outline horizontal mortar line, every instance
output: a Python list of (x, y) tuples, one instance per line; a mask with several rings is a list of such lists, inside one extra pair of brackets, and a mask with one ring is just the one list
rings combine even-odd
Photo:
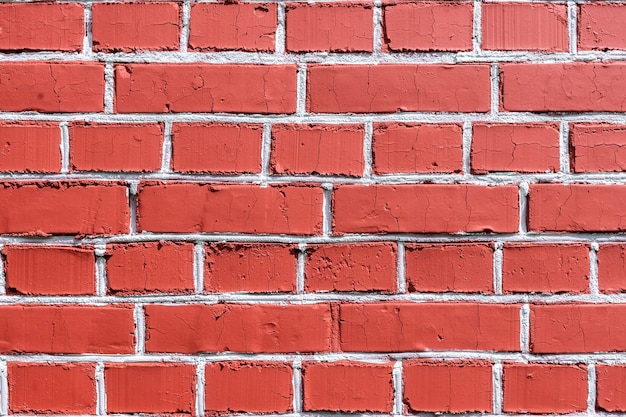
[(167, 353), (123, 354), (22, 354), (0, 355), (0, 361), (15, 362), (49, 362), (53, 363), (74, 362), (104, 362), (119, 363), (146, 362), (189, 363), (193, 364), (226, 361), (248, 361), (291, 362), (295, 359), (306, 361), (332, 362), (345, 360), (374, 363), (384, 363), (389, 361), (419, 359), (506, 361), (528, 363), (556, 363), (571, 364), (587, 362), (611, 365), (616, 364), (626, 364), (626, 358), (623, 353), (577, 353), (555, 354), (538, 354), (511, 352), (449, 350), (449, 351), (399, 352), (388, 353), (380, 352), (343, 352), (321, 353), (249, 353), (229, 352), (182, 354), (178, 353), (172, 354)]
[(47, 61), (113, 62), (118, 64), (139, 63), (244, 64), (273, 64), (278, 65), (304, 63), (332, 64), (336, 65), (351, 64), (361, 65), (382, 64), (445, 64), (468, 63), (509, 62), (534, 63), (546, 63), (604, 61), (626, 61), (626, 50), (616, 50), (603, 52), (585, 51), (576, 53), (564, 52), (505, 51), (499, 50), (487, 51), (483, 50), (479, 52), (384, 52), (342, 53), (322, 52), (300, 53), (247, 52), (233, 51), (214, 52), (192, 51), (188, 52), (170, 51), (163, 51), (128, 53), (113, 53), (97, 52), (90, 54), (71, 52), (58, 52), (50, 51), (32, 52), (0, 53), (0, 62)]
[(626, 232), (616, 233), (583, 233), (543, 234), (537, 233), (515, 234), (473, 234), (469, 233), (447, 234), (357, 234), (322, 236), (305, 236), (241, 234), (163, 233), (144, 233), (133, 235), (91, 236), (80, 237), (72, 236), (14, 236), (0, 235), (0, 244), (82, 245), (92, 245), (103, 244), (165, 241), (192, 242), (198, 241), (210, 243), (250, 243), (317, 244), (372, 242), (395, 242), (400, 241), (410, 243), (483, 243), (497, 242), (558, 243), (589, 243), (593, 242), (604, 243), (626, 243)]
[(373, 175), (369, 177), (360, 177), (309, 175), (298, 176), (290, 175), (275, 175), (265, 176), (261, 174), (223, 175), (172, 173), (157, 172), (151, 173), (91, 172), (74, 172), (72, 173), (36, 174), (30, 173), (0, 173), (0, 182), (23, 181), (39, 182), (45, 181), (170, 181), (192, 183), (222, 184), (226, 185), (239, 184), (260, 184), (283, 185), (296, 183), (319, 186), (323, 183), (338, 184), (383, 185), (453, 184), (496, 185), (511, 185), (545, 183), (568, 184), (575, 183), (626, 185), (626, 172), (584, 173), (547, 173), (543, 174), (495, 173), (482, 175), (464, 174), (403, 174)]
[(371, 293), (323, 293), (319, 292), (302, 294), (229, 293), (181, 294), (153, 295), (103, 296), (49, 296), (7, 295), (0, 296), (0, 305), (79, 305), (100, 306), (114, 304), (129, 304), (133, 303), (150, 304), (188, 305), (195, 304), (213, 305), (222, 303), (268, 305), (305, 305), (335, 302), (357, 303), (404, 302), (410, 303), (449, 302), (463, 302), (493, 304), (521, 304), (525, 303), (542, 304), (575, 303), (614, 304), (626, 304), (626, 294), (537, 294), (525, 293), (500, 295), (492, 294), (452, 293), (411, 293), (405, 294)]
[(598, 122), (618, 124), (626, 124), (626, 114), (622, 112), (556, 112), (548, 113), (516, 112), (486, 113), (429, 112), (367, 113), (309, 113), (301, 115), (291, 114), (281, 114), (205, 113), (191, 113), (187, 112), (173, 113), (119, 113), (115, 114), (95, 113), (58, 113), (14, 112), (0, 111), (0, 121), (93, 122), (115, 122), (124, 123), (159, 122), (186, 123), (200, 122), (211, 123), (244, 123), (259, 124), (268, 123), (277, 124), (296, 123), (307, 124), (311, 123), (328, 124), (362, 124), (367, 122), (380, 123), (446, 123), (461, 124), (465, 122), (480, 123), (555, 123), (563, 121), (585, 123)]

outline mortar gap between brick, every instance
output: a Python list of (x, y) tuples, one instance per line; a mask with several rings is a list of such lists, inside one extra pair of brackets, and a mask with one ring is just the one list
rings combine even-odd
[(473, 6), (473, 31), (472, 35), (473, 47), (473, 52), (476, 54), (481, 54), (482, 42), (482, 0), (475, 0)]
[(364, 122), (364, 131), (363, 154), (364, 159), (363, 174), (363, 179), (371, 179), (373, 166), (373, 153), (372, 149), (373, 131), (373, 122)]
[(493, 398), (493, 413), (497, 415), (502, 414), (503, 391), (502, 364), (499, 360), (494, 362), (492, 369)]
[(128, 190), (129, 196), (129, 204), (130, 222), (129, 227), (130, 235), (135, 235), (137, 232), (137, 204), (138, 190), (139, 180), (128, 180), (129, 186)]
[(103, 362), (97, 362), (95, 370), (96, 392), (96, 415), (103, 416), (107, 415), (106, 404), (106, 391), (104, 377), (104, 366)]
[(106, 244), (95, 244), (95, 255), (96, 293), (97, 296), (107, 296), (107, 287), (108, 287), (106, 271), (106, 260), (105, 256), (106, 252)]
[(589, 257), (590, 265), (589, 286), (590, 294), (595, 295), (599, 295), (599, 288), (598, 265), (598, 260), (597, 253), (599, 249), (598, 243), (594, 241), (590, 246)]
[(160, 172), (164, 173), (171, 172), (172, 146), (172, 121), (164, 121), (164, 131), (162, 151), (162, 162)]
[(394, 362), (392, 374), (394, 394), (393, 413), (396, 415), (402, 415), (404, 412), (404, 407), (403, 398), (404, 394), (403, 379), (403, 364), (402, 359), (399, 359)]
[(526, 354), (529, 353), (530, 345), (530, 307), (526, 299), (520, 310), (520, 349), (522, 354)]
[(596, 383), (596, 379), (597, 379), (595, 362), (591, 362), (587, 364), (587, 383), (588, 387), (587, 408), (587, 415), (595, 415), (596, 405), (597, 400)]
[(332, 235), (332, 197), (333, 187), (332, 183), (322, 183), (323, 191), (323, 198), (322, 211), (323, 209), (322, 217), (323, 235), (328, 236)]
[(302, 381), (302, 360), (298, 355), (293, 361), (293, 378), (292, 382), (293, 392), (293, 409), (294, 413), (301, 413), (303, 409)]
[(305, 286), (305, 274), (306, 254), (307, 244), (302, 242), (298, 244), (299, 248), (297, 257), (296, 274), (296, 294), (303, 294)]
[(503, 260), (503, 242), (496, 242), (494, 246), (494, 255), (493, 276), (494, 292), (497, 296), (502, 294), (502, 282)]
[(115, 75), (114, 64), (111, 62), (106, 62), (105, 65), (104, 76), (105, 74), (105, 84), (104, 107), (104, 114), (114, 114), (114, 106), (115, 84)]
[(93, 55), (92, 25), (92, 3), (85, 3), (84, 8), (84, 27), (83, 50), (83, 54), (89, 57)]
[(307, 66), (306, 62), (302, 62), (298, 64), (297, 75), (297, 82), (296, 105), (296, 114), (301, 116), (306, 114), (306, 106), (307, 84)]
[(528, 231), (528, 204), (529, 186), (527, 182), (522, 182), (519, 186), (519, 204), (519, 234), (525, 235)]
[(69, 173), (70, 167), (70, 150), (69, 135), (68, 122), (59, 122), (60, 132), (60, 142), (61, 164), (61, 174)]
[(143, 308), (143, 304), (135, 304), (134, 311), (135, 333), (135, 342), (136, 344), (135, 349), (135, 353), (142, 356), (145, 352), (145, 313)]
[(182, 21), (181, 31), (179, 40), (180, 44), (179, 47), (181, 52), (185, 53), (188, 49), (189, 34), (190, 18), (190, 0), (183, 0), (181, 17)]
[(204, 291), (204, 274), (205, 252), (204, 242), (199, 241), (195, 243), (194, 250), (194, 290), (195, 294), (202, 294)]
[(407, 292), (406, 285), (406, 255), (405, 242), (401, 241), (397, 241), (397, 291), (399, 294), (403, 294)]
[(205, 370), (206, 362), (201, 360), (196, 364), (196, 405), (195, 403), (197, 417), (204, 417), (205, 391)]
[(375, 55), (381, 53), (383, 44), (383, 19), (382, 0), (374, 0), (373, 9), (373, 51)]
[(285, 52), (286, 34), (285, 36), (286, 30), (285, 7), (285, 2), (278, 2), (277, 7), (277, 23), (275, 43), (275, 53), (278, 55), (283, 55)]
[(578, 36), (577, 32), (578, 20), (578, 13), (577, 4), (573, 1), (568, 1), (567, 4), (568, 36), (569, 42), (569, 51), (572, 55), (577, 53), (577, 41)]

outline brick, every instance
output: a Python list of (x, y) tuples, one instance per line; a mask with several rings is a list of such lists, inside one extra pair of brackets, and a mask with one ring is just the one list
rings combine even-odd
[(543, 305), (539, 304), (531, 306), (530, 320), (531, 330), (531, 350), (535, 353), (570, 353), (587, 352), (592, 353), (601, 352), (626, 351), (626, 309), (623, 305), (615, 304), (561, 304)]
[(519, 316), (519, 305), (507, 304), (449, 303), (389, 303), (342, 304), (340, 310), (340, 345), (342, 351), (371, 352), (433, 351), (440, 350), (474, 350), (519, 351), (519, 333), (520, 329)]
[(181, 27), (179, 4), (174, 2), (126, 2), (122, 3), (93, 3), (92, 8), (92, 26), (93, 50), (97, 52), (130, 52), (143, 50), (166, 51), (179, 49), (179, 35)]
[(104, 372), (107, 408), (107, 413), (162, 413), (193, 414), (195, 407), (195, 396), (196, 376), (195, 367), (189, 364), (137, 363), (122, 363), (120, 364), (106, 364)]
[(367, 3), (292, 3), (286, 5), (285, 13), (286, 49), (291, 52), (312, 52), (317, 51), (340, 52), (373, 52), (373, 16), (372, 5)]
[(351, 243), (331, 245), (327, 244), (313, 245), (308, 245), (306, 251), (307, 257), (305, 263), (305, 290), (310, 291), (381, 291), (389, 293), (395, 292), (397, 287), (396, 272), (397, 263), (395, 243)]
[(393, 402), (392, 364), (388, 362), (380, 364), (374, 364), (359, 362), (340, 361), (331, 363), (317, 362), (304, 362), (302, 371), (303, 385), (303, 411), (358, 412), (392, 412)]
[(95, 295), (95, 259), (93, 247), (71, 247), (34, 245), (16, 246), (10, 245), (3, 248), (6, 285), (6, 293), (17, 295)]
[(212, 64), (163, 64), (151, 63), (116, 65), (115, 70), (115, 109), (117, 113), (136, 113), (140, 112), (153, 113), (206, 112), (237, 113), (294, 113), (296, 109), (296, 65)]
[(18, 112), (33, 111), (45, 113), (68, 112), (100, 112), (104, 110), (104, 64), (93, 62), (40, 62), (0, 62), (0, 111)]
[(220, 51), (235, 50), (255, 52), (271, 52), (275, 50), (275, 35), (277, 28), (277, 4), (265, 3), (241, 3), (202, 3), (192, 4), (190, 13), (189, 46), (192, 51)]
[(261, 149), (263, 130), (262, 125), (244, 124), (198, 123), (174, 123), (172, 130), (172, 169), (178, 172), (191, 173), (232, 174), (261, 173)]
[(513, 171), (527, 173), (558, 172), (560, 168), (559, 124), (543, 123), (506, 124), (498, 123), (473, 124), (473, 130), (471, 150), (471, 168), (473, 173), (482, 173), (502, 171)]
[(589, 276), (590, 270), (589, 247), (583, 244), (506, 244), (503, 249), (502, 286), (505, 293), (535, 292), (546, 293), (589, 293)]
[(473, 21), (473, 6), (471, 2), (436, 2), (417, 1), (413, 2), (402, 2), (383, 5), (383, 14), (384, 47), (388, 52), (426, 51), (471, 51), (473, 47), (472, 41)]
[(194, 304), (174, 306), (162, 305), (145, 305), (147, 329), (146, 350), (150, 352), (165, 352), (188, 353), (211, 352), (288, 353), (299, 352), (303, 353), (329, 351), (331, 342), (331, 315), (330, 306), (326, 304), (298, 305), (260, 305), (231, 304), (201, 305)]
[(83, 17), (84, 13), (82, 5), (74, 3), (5, 3), (0, 5), (0, 30), (0, 51), (14, 52), (47, 50), (52, 51), (65, 51), (69, 52), (80, 51), (83, 44), (84, 30)]
[(142, 183), (139, 192), (139, 229), (143, 231), (158, 232), (232, 232), (248, 233), (316, 234), (321, 232), (322, 216), (322, 189), (318, 187), (292, 185), (261, 188), (257, 185), (239, 184), (233, 185), (186, 183)]
[(403, 361), (404, 403), (411, 413), (420, 412), (441, 412), (452, 413), (475, 412), (492, 412), (492, 368), (490, 362), (482, 361), (446, 361), (418, 359), (414, 360)]
[(0, 182), (0, 233), (44, 236), (58, 234), (93, 235), (127, 233), (129, 229), (129, 213), (127, 187), (119, 183), (105, 182)]
[(58, 123), (38, 122), (21, 122), (17, 123), (5, 122), (0, 124), (0, 172), (24, 172), (57, 173), (61, 170), (60, 137), (60, 131)]
[(164, 131), (163, 125), (159, 123), (135, 123), (131, 124), (103, 123), (80, 123), (72, 123), (69, 127), (70, 153), (70, 166), (73, 171), (147, 172), (152, 171), (158, 171), (161, 167), (161, 154)]
[(364, 159), (363, 151), (364, 129), (361, 125), (317, 125), (273, 125), (272, 130), (272, 142), (270, 168), (273, 174), (309, 174), (359, 176), (363, 175)]
[(555, 231), (587, 232), (618, 231), (626, 230), (622, 220), (626, 213), (626, 207), (621, 203), (626, 196), (626, 187), (619, 185), (570, 184), (535, 184), (530, 186), (529, 199), (529, 217), (528, 222), (529, 230), (538, 232)]
[(158, 242), (147, 242), (132, 244), (112, 244), (107, 249), (106, 275), (109, 293), (118, 295), (152, 293), (191, 293), (194, 289), (193, 265), (194, 259), (194, 243)]
[(599, 410), (609, 412), (622, 412), (626, 411), (626, 400), (623, 394), (623, 388), (626, 381), (626, 366), (617, 364), (613, 365), (606, 365), (598, 364), (596, 367), (596, 380), (597, 384), (596, 397), (596, 405)]
[(251, 362), (229, 361), (208, 363), (205, 368), (205, 415), (218, 415), (238, 413), (284, 413), (291, 412), (293, 408), (292, 370), (290, 364), (278, 362)]
[(599, 246), (597, 253), (598, 269), (598, 282), (599, 290), (604, 293), (615, 293), (626, 292), (626, 247), (622, 244), (607, 244)]
[(208, 245), (205, 250), (205, 292), (294, 292), (296, 288), (296, 276), (297, 246), (291, 245), (267, 244), (237, 244), (220, 243)]
[(578, 50), (597, 50), (626, 49), (626, 40), (624, 37), (624, 29), (623, 22), (626, 17), (626, 9), (623, 4), (617, 3), (611, 3), (595, 2), (597, 3), (580, 4), (578, 7)]
[(605, 63), (553, 63), (547, 64), (525, 63), (500, 64), (501, 94), (501, 110), (506, 111), (550, 112), (581, 112), (592, 111), (623, 112), (626, 108), (626, 64), (609, 62)]
[(9, 395), (9, 413), (14, 414), (96, 414), (96, 407), (95, 364), (79, 363), (63, 363), (53, 364), (47, 363), (9, 362), (7, 366)]
[(407, 288), (409, 292), (455, 292), (478, 293), (493, 293), (493, 246), (489, 244), (470, 243), (472, 244), (406, 244), (405, 261), (405, 271)]
[(417, 65), (403, 64), (353, 65), (313, 65), (309, 66), (307, 84), (307, 110), (314, 113), (388, 113), (414, 111), (429, 112), (486, 112), (490, 110), (490, 83), (489, 66), (480, 64), (458, 65), (424, 64)]
[(134, 327), (132, 306), (122, 305), (92, 306), (62, 305), (6, 305), (0, 306), (0, 353), (75, 354), (101, 353), (106, 354), (127, 354), (134, 353)]
[(333, 191), (333, 230), (334, 234), (357, 233), (447, 233), (472, 232), (518, 232), (518, 191), (516, 186), (505, 186), (493, 187), (469, 185), (412, 184), (410, 185), (340, 185)]
[(509, 413), (563, 413), (584, 412), (587, 407), (587, 367), (580, 365), (534, 364), (521, 364), (509, 363), (503, 365), (503, 386), (504, 392), (503, 411)]
[(567, 19), (567, 5), (550, 3), (485, 3), (482, 8), (482, 49), (487, 50), (516, 50), (562, 52), (567, 52), (569, 49)]
[(462, 143), (462, 126), (457, 124), (448, 124), (382, 123), (374, 125), (372, 141), (373, 163), (372, 171), (377, 174), (408, 173), (457, 173), (462, 171), (463, 158)]
[(626, 170), (626, 127), (622, 125), (600, 124), (587, 124), (573, 124), (570, 128), (570, 164), (573, 172), (622, 172)]

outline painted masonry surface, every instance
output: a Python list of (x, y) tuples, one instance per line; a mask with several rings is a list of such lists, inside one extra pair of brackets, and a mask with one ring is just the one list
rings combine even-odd
[(371, 2), (197, 1), (104, 2), (99, 0), (3, 1), (0, 9), (0, 415), (271, 415), (308, 416), (352, 413), (383, 416), (448, 414), (509, 415), (532, 414), (620, 415), (626, 411), (626, 28), (626, 3), (619, 1), (465, 1), (387, 0)]

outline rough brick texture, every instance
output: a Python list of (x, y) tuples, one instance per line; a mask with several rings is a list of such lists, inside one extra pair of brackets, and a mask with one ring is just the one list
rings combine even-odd
[(0, 0), (0, 416), (286, 416), (290, 417), (373, 416), (614, 416), (626, 414), (626, 6), (625, 0)]

